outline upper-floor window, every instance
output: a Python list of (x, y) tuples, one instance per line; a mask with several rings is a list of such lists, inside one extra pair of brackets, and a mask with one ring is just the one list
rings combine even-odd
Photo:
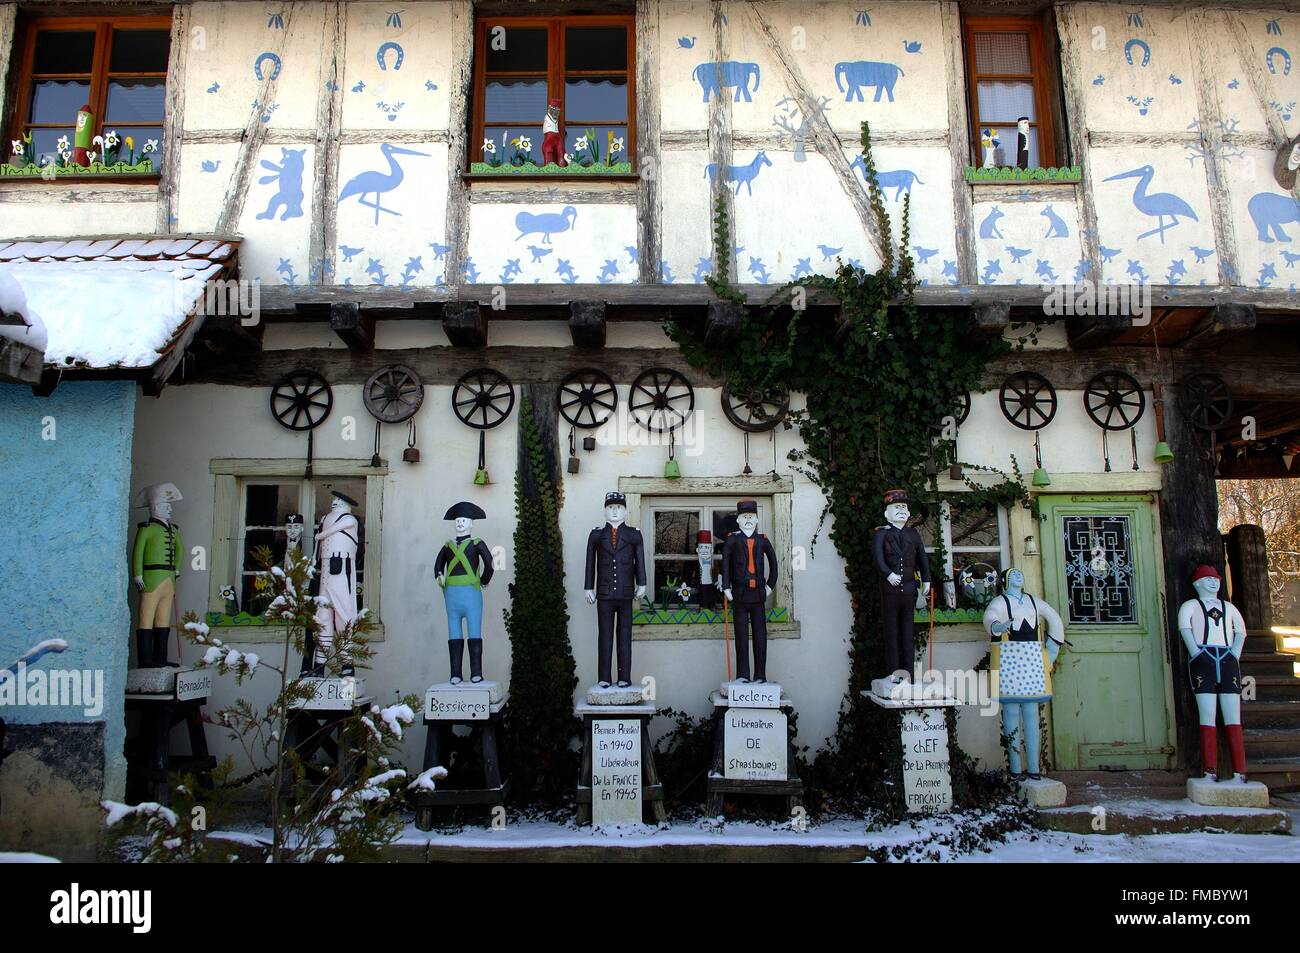
[(965, 23), (970, 109), (977, 165), (984, 165), (985, 156), (981, 141), (990, 130), (998, 141), (996, 165), (1016, 166), (1019, 120), (1028, 119), (1028, 168), (1058, 166), (1058, 158), (1052, 120), (1052, 100), (1056, 73), (1049, 68), (1042, 25), (1037, 19), (1022, 17), (967, 18)]
[(484, 17), (477, 21), (471, 171), (477, 173), (606, 175), (631, 173), (635, 142), (635, 32), (632, 16), (575, 16), (567, 17)]
[(134, 165), (147, 157), (156, 173), (163, 163), (162, 142), (171, 21), (168, 16), (128, 17), (49, 17), (28, 21), (19, 58), (16, 106), (10, 139), (23, 145), (29, 158), (37, 165), (108, 167), (96, 171), (128, 171), (118, 164)]

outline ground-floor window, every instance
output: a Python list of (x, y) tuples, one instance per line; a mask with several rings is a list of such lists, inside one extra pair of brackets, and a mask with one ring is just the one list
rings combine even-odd
[(963, 503), (959, 500), (945, 500), (918, 528), (928, 552), (934, 553), (941, 542), (944, 555), (942, 597), (944, 606), (950, 609), (978, 609), (987, 604), (997, 587), (997, 576), (1010, 565), (1008, 515), (1004, 507)]

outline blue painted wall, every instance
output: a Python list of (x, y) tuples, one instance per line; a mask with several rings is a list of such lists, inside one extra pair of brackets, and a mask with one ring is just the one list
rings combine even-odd
[[(70, 648), (62, 655), (47, 655), (35, 664), (41, 668), (104, 670), (104, 714), (89, 720), (80, 708), (32, 707), (3, 709), (3, 718), (14, 724), (99, 721), (105, 722), (105, 795), (120, 798), (125, 782), (123, 697), (131, 627), (127, 566), (131, 465), (136, 389), (134, 382), (63, 382), (49, 398), (35, 398), (28, 387), (0, 384), (0, 484), (7, 488), (5, 542), (0, 549), (0, 619), (0, 665), (7, 665), (38, 641), (55, 637), (66, 639)], [(52, 421), (54, 440), (42, 435)]]

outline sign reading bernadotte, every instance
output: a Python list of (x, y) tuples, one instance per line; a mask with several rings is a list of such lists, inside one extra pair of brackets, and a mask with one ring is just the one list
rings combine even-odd
[(946, 812), (952, 809), (952, 792), (947, 729), (944, 710), (935, 708), (905, 710), (901, 717), (901, 735), (903, 754), (903, 781), (906, 806), (909, 812)]
[(352, 708), (355, 700), (360, 693), (358, 689), (359, 683), (357, 679), (350, 677), (343, 678), (303, 678), (302, 682), (314, 688), (314, 696), (306, 700), (297, 702), (294, 706), (310, 710), (346, 710)]
[(642, 769), (641, 724), (638, 719), (597, 719), (591, 721), (592, 740), (592, 822), (595, 827), (642, 823)]
[(426, 720), (488, 720), (490, 712), (490, 698), (488, 690), (466, 689), (431, 689), (426, 692), (424, 715)]
[(208, 697), (212, 690), (212, 675), (210, 670), (177, 671), (175, 682), (176, 700), (184, 701)]
[(730, 707), (767, 708), (780, 708), (781, 685), (772, 683), (756, 684), (740, 684), (732, 682), (728, 684), (728, 703)]
[(724, 715), (724, 777), (730, 779), (787, 781), (788, 762), (787, 715), (778, 709), (729, 708)]

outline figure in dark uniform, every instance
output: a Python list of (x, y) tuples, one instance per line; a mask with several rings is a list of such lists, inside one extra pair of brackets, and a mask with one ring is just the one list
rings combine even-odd
[(728, 536), (724, 546), (721, 577), (724, 594), (733, 607), (737, 660), (737, 681), (748, 682), (751, 676), (749, 645), (751, 630), (753, 638), (753, 680), (759, 683), (766, 682), (767, 633), (766, 628), (766, 602), (776, 583), (778, 574), (775, 550), (766, 536), (756, 532), (758, 521), (756, 500), (740, 500), (737, 505), (737, 520), (739, 531)]
[(882, 626), (885, 643), (887, 677), (897, 681), (909, 680), (915, 663), (913, 620), (917, 596), (916, 576), (919, 571), (923, 595), (928, 595), (930, 587), (930, 569), (923, 542), (917, 530), (906, 525), (910, 515), (906, 491), (899, 489), (890, 489), (884, 495), (886, 525), (877, 529), (873, 541), (874, 563), (879, 574), (882, 609)]
[(587, 602), (598, 606), (598, 680), (601, 688), (610, 688), (614, 633), (618, 635), (618, 686), (623, 689), (631, 685), (631, 621), (634, 599), (643, 599), (646, 588), (646, 575), (643, 538), (637, 529), (624, 525), (627, 513), (625, 496), (620, 492), (612, 491), (605, 495), (606, 525), (592, 530), (588, 540), (584, 588)]

